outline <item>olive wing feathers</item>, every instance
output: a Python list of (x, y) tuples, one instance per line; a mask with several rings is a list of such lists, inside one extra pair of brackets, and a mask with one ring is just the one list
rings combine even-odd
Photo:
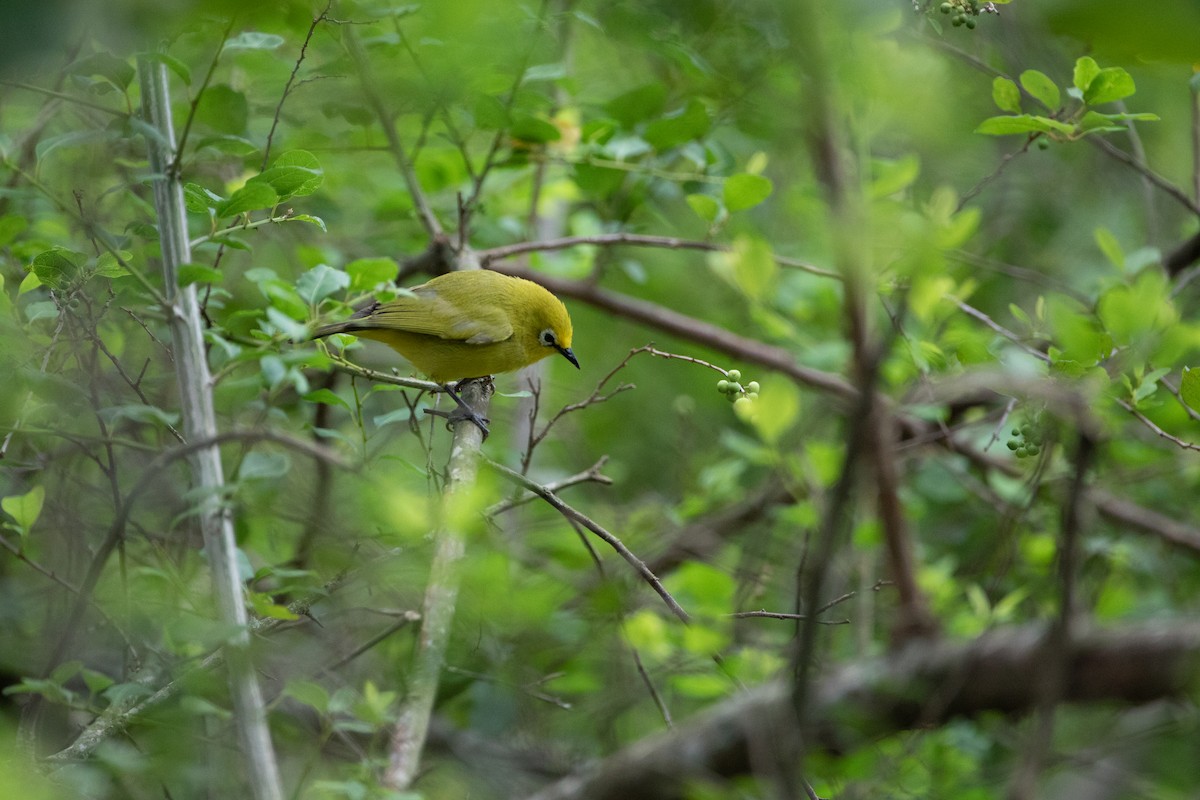
[(434, 287), (422, 286), (413, 291), (413, 295), (400, 297), (384, 303), (375, 303), (361, 310), (345, 324), (345, 332), (370, 329), (398, 330), (472, 344), (488, 344), (508, 340), (513, 334), (512, 324), (503, 309), (489, 304), (475, 303), (468, 311), (450, 297), (445, 297)]

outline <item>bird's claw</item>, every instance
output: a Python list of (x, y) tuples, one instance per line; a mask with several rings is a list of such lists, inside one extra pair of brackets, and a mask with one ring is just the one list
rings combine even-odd
[(425, 414), (442, 417), (447, 420), (447, 429), (452, 429), (453, 425), (463, 421), (470, 421), (481, 430), (485, 441), (490, 432), (487, 424), (490, 420), (467, 408), (460, 406), (451, 411), (446, 411), (435, 409), (425, 409)]

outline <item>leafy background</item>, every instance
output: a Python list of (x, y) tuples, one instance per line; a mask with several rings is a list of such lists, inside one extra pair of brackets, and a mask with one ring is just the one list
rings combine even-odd
[[(194, 254), (180, 278), (199, 290), (227, 481), (218, 498), (232, 513), (255, 630), (253, 652), (285, 788), (295, 797), (522, 797), (669, 728), (685, 739), (697, 718), (773, 681), (820, 681), (855, 663), (886, 666), (914, 633), (967, 643), (991, 630), (1062, 623), (1194, 638), (1200, 535), (1195, 518), (1198, 329), (1191, 277), (1200, 188), (1194, 6), (1171, 0), (1144, 11), (1116, 1), (983, 4), (695, 2), (389, 4), (80, 3), (6, 4), (0, 55), (0, 305), (3, 433), (0, 663), (6, 684), (3, 782), (46, 797), (241, 796), (247, 789), (222, 668), (202, 664), (232, 633), (216, 619), (196, 519), (202, 503), (181, 455), (180, 406), (161, 298), (158, 234), (137, 68), (167, 67)], [(611, 549), (538, 500), (495, 510), (522, 493), (488, 468), (450, 513), (468, 545), (424, 766), (413, 787), (386, 786), (389, 732), (407, 698), (451, 435), (419, 413), (431, 397), (363, 373), (408, 374), (386, 347), (306, 343), (311, 325), (346, 315), (355, 302), (468, 260), (540, 278), (569, 303), (582, 372), (561, 363), (499, 379), (485, 455), (544, 484), (587, 473), (561, 496), (641, 556), (692, 619), (686, 627)], [(677, 772), (670, 797), (782, 797), (802, 779), (820, 797), (1030, 796), (1082, 790), (1103, 774), (1112, 796), (1190, 797), (1197, 786), (1195, 694), (1181, 675), (1170, 693), (1147, 677), (1141, 706), (1102, 701), (1006, 717), (991, 707), (914, 732), (890, 729), (843, 753), (813, 747), (788, 770)], [(59, 758), (106, 712), (167, 685), (174, 691), (90, 747), (88, 760)], [(875, 393), (896, 430), (862, 462), (853, 443), (870, 425), (852, 399)], [(578, 403), (531, 449), (529, 414), (536, 435), (565, 405)], [(764, 611), (829, 623), (733, 614)]]

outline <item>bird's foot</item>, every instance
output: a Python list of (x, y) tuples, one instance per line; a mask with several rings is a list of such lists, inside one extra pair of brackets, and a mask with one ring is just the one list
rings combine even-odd
[(449, 384), (443, 385), (443, 391), (455, 401), (457, 407), (451, 411), (444, 411), (436, 409), (425, 409), (426, 414), (446, 418), (448, 428), (462, 421), (469, 421), (477, 426), (481, 431), (485, 441), (490, 432), (488, 426), (489, 419), (479, 414), (465, 401), (461, 398), (456, 390), (461, 390), (466, 381), (461, 381), (452, 388)]

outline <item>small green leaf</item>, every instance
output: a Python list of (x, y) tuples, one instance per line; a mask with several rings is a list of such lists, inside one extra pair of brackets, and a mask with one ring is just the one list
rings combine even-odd
[(287, 454), (282, 452), (265, 452), (256, 450), (250, 452), (243, 461), (238, 471), (238, 480), (263, 480), (279, 478), (287, 475), (291, 467), (291, 461)]
[(1116, 101), (1134, 94), (1136, 89), (1132, 76), (1122, 68), (1116, 67), (1101, 69), (1084, 92), (1084, 102), (1090, 105), (1098, 105)]
[(221, 271), (208, 266), (196, 264), (186, 264), (179, 267), (178, 272), (178, 283), (181, 288), (189, 285), (198, 283), (205, 284), (219, 284), (224, 280), (224, 275)]
[(283, 37), (273, 34), (251, 31), (246, 31), (225, 41), (224, 50), (273, 50), (285, 43)]
[(1005, 77), (996, 77), (993, 81), (992, 96), (996, 105), (1000, 110), (1016, 114), (1021, 112), (1020, 104), (1021, 94), (1019, 89), (1015, 82)]
[(14, 519), (19, 534), (23, 537), (27, 536), (30, 530), (39, 517), (43, 507), (45, 496), (45, 488), (39, 485), (34, 487), (28, 492), (22, 495), (5, 497), (0, 502), (0, 508)]
[(380, 284), (390, 283), (396, 279), (399, 267), (393, 259), (384, 257), (359, 258), (346, 265), (345, 271), (350, 277), (350, 291), (358, 293), (372, 290)]
[(340, 406), (350, 411), (350, 406), (345, 400), (329, 389), (321, 388), (304, 395), (302, 399), (308, 402), (317, 403), (334, 406)]
[(204, 137), (204, 138), (196, 142), (195, 148), (198, 150), (206, 148), (211, 148), (221, 152), (244, 157), (259, 151), (258, 145), (245, 137), (229, 134)]
[(1094, 239), (1097, 245), (1109, 262), (1119, 269), (1125, 269), (1125, 255), (1115, 235), (1108, 229), (1102, 226), (1095, 229), (1094, 234)]
[(894, 195), (905, 190), (916, 180), (920, 173), (920, 159), (915, 155), (910, 154), (896, 159), (872, 159), (872, 177), (870, 187), (871, 198), (880, 199)]
[(91, 77), (89, 76), (99, 75), (121, 90), (126, 89), (132, 81), (136, 74), (133, 66), (125, 60), (116, 57), (108, 53), (95, 53), (76, 62), (69, 67), (69, 71), (75, 75)]
[(1029, 94), (1038, 100), (1051, 111), (1058, 109), (1061, 104), (1061, 96), (1059, 88), (1048, 76), (1038, 70), (1026, 70), (1019, 75), (1021, 84)]
[(1076, 89), (1083, 93), (1087, 91), (1100, 69), (1096, 61), (1090, 57), (1086, 56), (1077, 59), (1074, 67), (1073, 78), (1073, 83)]
[(80, 275), (80, 266), (86, 259), (84, 255), (61, 247), (55, 247), (50, 250), (37, 254), (29, 268), (38, 278), (43, 285), (55, 290), (64, 289)]
[(200, 97), (196, 107), (195, 120), (220, 133), (240, 135), (246, 132), (249, 110), (248, 100), (244, 94), (225, 84), (216, 84), (208, 87)]
[(665, 106), (667, 95), (666, 86), (660, 83), (650, 83), (626, 92), (610, 100), (605, 106), (605, 111), (620, 123), (625, 129), (631, 129), (639, 122), (655, 117), (660, 114)]
[(510, 136), (520, 141), (539, 144), (559, 140), (561, 136), (561, 131), (549, 121), (533, 116), (526, 115), (515, 118), (509, 129)]
[(708, 112), (703, 103), (693, 98), (684, 109), (678, 110), (648, 124), (644, 133), (644, 139), (657, 150), (665, 151), (701, 137), (709, 131), (711, 124)]
[(25, 217), (13, 215), (7, 215), (5, 216), (0, 216), (0, 247), (6, 247), (15, 240), (17, 236), (23, 232), (28, 226), (28, 222)]
[(255, 210), (273, 207), (280, 199), (273, 188), (266, 182), (251, 180), (232, 194), (229, 199), (219, 204), (216, 209), (217, 218), (225, 218), (237, 216)]
[(1193, 410), (1200, 411), (1200, 369), (1193, 369), (1189, 367), (1183, 367), (1180, 389), (1180, 393), (1183, 400)]
[(757, 406), (752, 421), (754, 427), (765, 443), (774, 444), (788, 431), (798, 418), (801, 407), (800, 394), (793, 383), (785, 380), (769, 380), (760, 389), (759, 397), (753, 401)]
[(128, 270), (121, 262), (128, 263), (133, 255), (127, 251), (119, 251), (115, 253), (105, 251), (97, 257), (94, 275), (111, 278), (123, 277), (129, 274)]
[(688, 194), (685, 199), (689, 206), (701, 219), (710, 224), (714, 223), (718, 218), (721, 212), (721, 207), (719, 202), (711, 196), (704, 194)]
[(751, 208), (763, 202), (772, 193), (773, 185), (771, 181), (763, 176), (745, 173), (732, 176), (726, 180), (723, 189), (723, 197), (725, 206), (731, 213)]
[(282, 201), (294, 196), (304, 196), (312, 194), (323, 183), (324, 175), (319, 160), (309, 152), (302, 150), (292, 150), (283, 154), (273, 162), (272, 166), (259, 175), (247, 182), (261, 182), (269, 184)]
[(214, 209), (224, 202), (224, 198), (197, 184), (188, 182), (184, 187), (184, 199), (187, 212), (208, 214), (210, 209)]
[(296, 221), (305, 222), (314, 225), (319, 228), (324, 232), (327, 232), (327, 228), (322, 218), (316, 216), (305, 214), (298, 214), (287, 218), (291, 221)]
[(986, 119), (976, 128), (975, 132), (987, 135), (1003, 135), (1022, 134), (1034, 132), (1054, 133), (1067, 136), (1074, 133), (1073, 126), (1042, 116), (1024, 114), (1012, 116), (999, 116)]
[(315, 306), (322, 300), (336, 292), (346, 288), (350, 283), (350, 276), (346, 273), (332, 268), (325, 264), (318, 264), (300, 276), (296, 283), (296, 290), (302, 299)]
[(285, 689), (285, 694), (300, 702), (313, 708), (321, 713), (326, 713), (329, 707), (330, 695), (324, 687), (314, 682), (297, 680), (289, 681)]

